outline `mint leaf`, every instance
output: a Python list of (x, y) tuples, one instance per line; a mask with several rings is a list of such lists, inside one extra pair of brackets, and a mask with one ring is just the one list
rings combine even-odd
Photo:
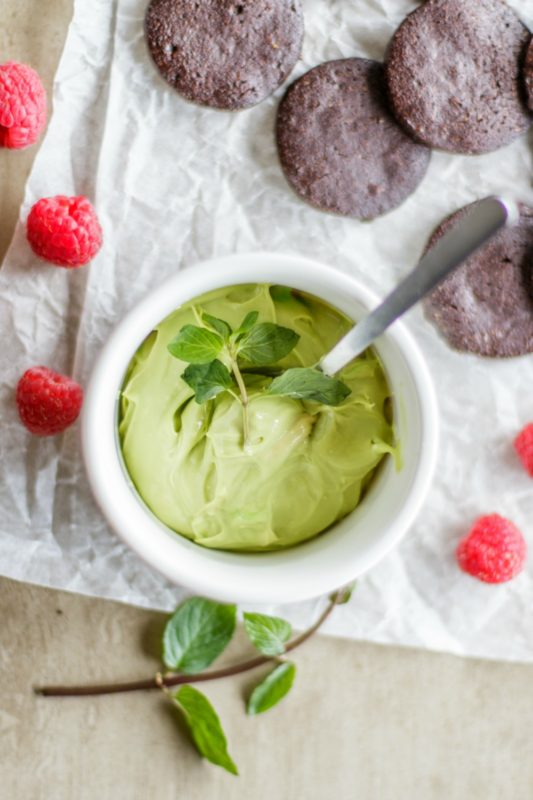
[(227, 751), (227, 740), (218, 716), (212, 705), (205, 695), (190, 685), (185, 685), (172, 695), (174, 702), (183, 713), (194, 742), (200, 754), (212, 763), (223, 768), (232, 774), (238, 775), (238, 769)]
[(338, 605), (346, 604), (350, 600), (353, 593), (356, 587), (356, 583), (355, 581), (330, 595), (330, 600), (335, 600), (335, 604)]
[(208, 325), (216, 331), (226, 340), (231, 336), (232, 330), (228, 323), (205, 312), (202, 316), (202, 320)]
[(234, 381), (232, 375), (224, 364), (217, 359), (207, 364), (190, 364), (181, 375), (182, 379), (195, 391), (195, 400), (199, 405), (234, 386)]
[(339, 405), (351, 392), (350, 388), (340, 380), (328, 376), (314, 368), (289, 368), (282, 375), (274, 379), (267, 390), (269, 394), (289, 396), (293, 398), (309, 400), (332, 406)]
[(185, 325), (174, 339), (168, 344), (167, 349), (174, 357), (190, 363), (201, 364), (207, 363), (215, 359), (222, 349), (224, 343), (222, 339), (218, 334), (201, 327), (190, 325)]
[(250, 311), (245, 317), (238, 328), (235, 334), (243, 334), (248, 332), (255, 324), (259, 316), (259, 312), (255, 311)]
[(262, 653), (269, 656), (274, 656), (282, 654), (285, 650), (285, 644), (291, 636), (292, 630), (291, 624), (281, 618), (255, 613), (246, 612), (243, 614), (244, 626), (247, 634), (254, 646)]
[(243, 338), (239, 343), (238, 356), (255, 365), (266, 365), (274, 363), (288, 354), (296, 345), (300, 337), (297, 333), (287, 328), (267, 322), (255, 325)]
[(236, 618), (236, 606), (219, 604), (213, 601), (202, 598), (190, 598), (181, 604), (166, 625), (163, 636), (163, 661), (168, 668), (188, 674), (195, 674), (200, 672), (212, 663), (225, 648), (231, 639), (235, 628)]
[(255, 687), (248, 701), (247, 708), (248, 715), (255, 715), (267, 711), (279, 702), (291, 689), (294, 679), (296, 671), (295, 665), (291, 662), (284, 662), (276, 667), (273, 671), (269, 673), (265, 679)]

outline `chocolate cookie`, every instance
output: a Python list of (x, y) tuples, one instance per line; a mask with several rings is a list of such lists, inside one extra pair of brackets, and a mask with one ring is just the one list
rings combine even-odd
[(425, 173), (430, 159), (430, 150), (412, 141), (395, 121), (388, 107), (382, 65), (366, 59), (352, 58), (327, 62), (309, 71), (289, 87), (279, 107), (276, 126), (278, 153), (286, 178), (299, 195), (319, 209), (361, 219), (371, 219), (396, 207), (415, 189)]
[[(485, 356), (510, 357), (533, 352), (533, 302), (531, 288), (533, 269), (533, 209), (520, 205), (520, 223), (499, 233), (460, 267), (425, 300), (426, 317), (437, 325), (443, 335), (454, 348)], [(448, 217), (436, 230), (431, 237), (426, 250), (430, 249), (445, 233), (476, 204), (471, 204)]]
[(494, 150), (508, 143), (528, 128), (532, 121), (522, 96), (521, 69), (524, 52), (531, 35), (512, 10), (501, 0), (428, 0), (408, 16), (393, 36), (386, 59), (386, 75), (390, 100), (397, 119), (414, 138), (430, 146), (457, 153), (476, 154)]
[(528, 47), (524, 63), (523, 72), (526, 94), (527, 102), (529, 109), (533, 111), (533, 38), (532, 38)]
[(288, 76), (299, 57), (303, 35), (303, 17), (299, 0), (151, 0), (146, 13), (145, 30), (149, 50), (158, 69), (165, 80), (187, 99), (211, 107), (234, 110), (256, 105), (272, 93)]

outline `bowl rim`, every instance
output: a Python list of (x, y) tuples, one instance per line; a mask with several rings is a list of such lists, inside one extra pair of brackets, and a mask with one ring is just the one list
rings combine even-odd
[[(289, 587), (285, 583), (282, 588), (262, 570), (251, 579), (236, 582), (235, 570), (229, 568), (227, 577), (215, 576), (210, 568), (208, 554), (216, 551), (218, 561), (228, 565), (244, 556), (276, 564), (276, 555), (294, 552), (306, 545), (265, 553), (238, 554), (204, 548), (177, 534), (160, 522), (144, 504), (128, 479), (114, 437), (111, 443), (106, 428), (111, 401), (114, 412), (126, 367), (138, 346), (153, 327), (183, 303), (208, 291), (223, 287), (249, 283), (271, 282), (298, 288), (320, 296), (319, 292), (306, 284), (334, 282), (338, 291), (346, 292), (354, 301), (370, 309), (379, 302), (377, 296), (359, 281), (350, 275), (306, 257), (265, 252), (243, 253), (210, 259), (178, 271), (136, 304), (117, 325), (97, 357), (87, 386), (81, 421), (82, 454), (89, 483), (96, 501), (112, 529), (142, 560), (173, 583), (201, 594), (232, 602), (264, 603), (301, 601), (330, 592), (354, 579), (375, 565), (404, 537), (417, 515), (427, 495), (436, 465), (439, 433), (438, 406), (432, 379), (419, 347), (401, 321), (394, 323), (383, 336), (395, 343), (407, 365), (419, 402), (420, 425), (423, 432), (423, 447), (419, 448), (416, 470), (401, 509), (384, 534), (378, 537), (364, 557), (358, 555), (357, 566), (343, 563), (323, 575), (306, 578), (302, 568)], [(127, 510), (142, 514), (142, 522), (127, 520)], [(260, 277), (261, 269), (271, 274), (267, 281)], [(121, 475), (122, 487), (117, 487), (118, 469)], [(151, 537), (139, 529), (150, 528)], [(120, 372), (120, 380), (109, 378)]]

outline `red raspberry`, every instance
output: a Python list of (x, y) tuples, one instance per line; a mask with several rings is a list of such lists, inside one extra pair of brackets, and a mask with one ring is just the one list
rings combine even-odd
[(514, 441), (514, 447), (524, 467), (531, 477), (533, 477), (533, 422), (524, 427), (522, 431), (517, 436)]
[(20, 417), (27, 429), (34, 434), (44, 436), (51, 435), (61, 432), (71, 425), (77, 418), (80, 412), (83, 400), (83, 392), (81, 387), (72, 379), (57, 373), (46, 367), (38, 366), (29, 369), (23, 374), (18, 383), (16, 393), (16, 400)]
[(516, 576), (523, 568), (526, 558), (526, 543), (521, 533), (513, 523), (497, 514), (491, 514), (477, 519), (467, 536), (460, 541), (456, 553), (459, 566), (466, 572), (482, 581), (489, 583), (501, 583), (509, 580)]
[(35, 143), (44, 129), (46, 122), (46, 93), (38, 75), (31, 67), (15, 62), (8, 62), (0, 66), (0, 146), (15, 149), (23, 148)]
[(79, 267), (87, 263), (96, 255), (102, 244), (102, 231), (94, 208), (85, 196), (69, 197), (60, 195), (54, 197), (40, 199), (31, 209), (27, 222), (27, 238), (34, 252), (43, 259), (63, 267)]

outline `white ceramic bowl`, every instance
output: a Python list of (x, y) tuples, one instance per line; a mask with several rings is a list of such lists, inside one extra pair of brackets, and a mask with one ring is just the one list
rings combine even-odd
[(264, 282), (289, 286), (321, 297), (354, 319), (377, 304), (377, 298), (353, 278), (305, 258), (262, 253), (238, 255), (212, 260), (177, 273), (135, 307), (118, 326), (98, 357), (86, 394), (82, 422), (82, 441), (86, 468), (95, 498), (114, 531), (146, 562), (176, 584), (180, 584), (197, 593), (232, 602), (291, 602), (311, 598), (338, 588), (370, 569), (404, 536), (419, 511), (430, 484), (435, 465), (438, 436), (437, 406), (431, 377), (416, 344), (401, 323), (397, 323), (375, 343), (394, 395), (394, 417), (404, 465), (399, 472), (388, 457), (359, 507), (323, 535), (288, 550), (263, 553), (235, 553), (204, 548), (171, 531), (154, 516), (139, 497), (123, 466), (117, 435), (117, 403), (126, 368), (135, 350), (154, 327), (178, 306), (210, 290), (235, 284)]

